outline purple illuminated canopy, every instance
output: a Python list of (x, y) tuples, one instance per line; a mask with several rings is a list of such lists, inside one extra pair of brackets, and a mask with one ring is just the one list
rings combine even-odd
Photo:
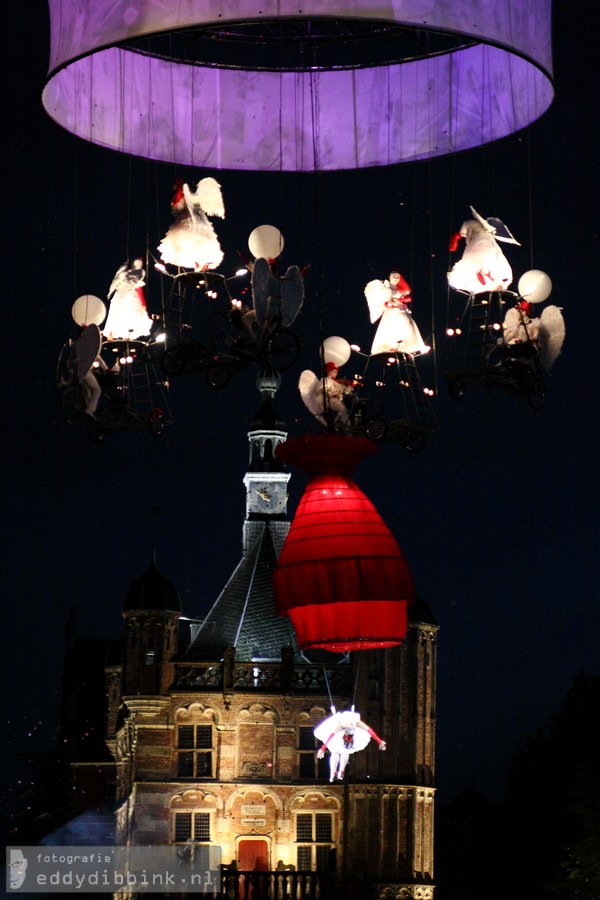
[[(358, 0), (350, 6), (347, 0), (184, 0), (49, 0), (51, 27), (50, 66), (42, 101), (49, 115), (67, 130), (91, 142), (137, 156), (201, 168), (276, 171), (319, 171), (362, 168), (430, 158), (485, 144), (524, 128), (542, 114), (552, 102), (551, 0)], [(318, 36), (330, 38), (325, 55), (317, 48)], [(366, 41), (379, 49), (364, 55)], [(261, 47), (270, 49), (263, 59)]]

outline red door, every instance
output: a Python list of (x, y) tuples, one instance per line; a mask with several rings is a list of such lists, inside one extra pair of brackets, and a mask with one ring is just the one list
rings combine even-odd
[(239, 869), (243, 871), (267, 871), (269, 866), (267, 841), (263, 840), (241, 840), (238, 845)]

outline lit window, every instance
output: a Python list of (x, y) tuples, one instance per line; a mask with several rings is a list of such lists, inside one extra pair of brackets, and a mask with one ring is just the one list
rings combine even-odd
[(299, 813), (296, 817), (297, 865), (298, 870), (318, 870), (329, 869), (332, 855), (335, 851), (335, 846), (333, 840), (333, 815), (329, 813)]
[(177, 766), (178, 776), (184, 778), (209, 778), (213, 776), (213, 730), (211, 725), (187, 725), (177, 727), (177, 746), (178, 752)]
[(187, 812), (183, 813), (176, 813), (174, 817), (174, 842), (184, 842), (189, 839), (197, 841), (209, 842), (211, 840), (210, 833), (210, 813), (206, 812)]
[(311, 847), (305, 846), (299, 846), (297, 849), (297, 870), (311, 870), (312, 852)]
[(296, 839), (299, 841), (313, 841), (313, 818), (312, 814), (300, 814), (297, 816), (296, 829)]

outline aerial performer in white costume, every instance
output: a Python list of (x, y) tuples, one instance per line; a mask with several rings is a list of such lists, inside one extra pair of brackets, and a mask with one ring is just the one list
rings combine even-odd
[(208, 177), (199, 181), (194, 192), (180, 179), (176, 179), (174, 196), (171, 205), (175, 219), (158, 248), (162, 261), (183, 268), (197, 270), (215, 269), (220, 265), (224, 255), (213, 227), (208, 217), (213, 215), (224, 219), (225, 213), (220, 185), (214, 178)]
[(303, 402), (313, 415), (324, 425), (330, 425), (329, 419), (333, 420), (334, 429), (339, 432), (343, 432), (350, 425), (350, 418), (353, 401), (353, 391), (356, 382), (342, 379), (338, 379), (338, 368), (335, 362), (329, 362), (325, 364), (323, 377), (319, 378), (312, 370), (303, 370), (299, 379), (299, 389)]
[(107, 295), (110, 303), (108, 316), (103, 329), (103, 336), (108, 340), (128, 339), (133, 340), (150, 335), (153, 323), (152, 319), (148, 316), (144, 291), (145, 281), (145, 273), (141, 259), (135, 259), (131, 265), (127, 260), (117, 271), (113, 279)]
[(386, 744), (373, 730), (361, 720), (359, 713), (353, 709), (337, 712), (332, 706), (332, 715), (316, 726), (313, 732), (316, 738), (324, 742), (316, 754), (320, 758), (324, 758), (326, 748), (330, 750), (330, 783), (336, 779), (343, 780), (345, 770), (350, 754), (364, 749), (372, 738), (377, 741), (380, 750), (386, 750)]
[(460, 239), (464, 237), (466, 244), (462, 258), (457, 261), (448, 275), (449, 287), (472, 294), (494, 291), (507, 290), (511, 285), (513, 278), (511, 266), (500, 248), (498, 241), (515, 244), (520, 246), (509, 230), (500, 219), (492, 217), (485, 220), (474, 208), (470, 207), (474, 218), (463, 222), (460, 231), (453, 236), (449, 246), (451, 253), (457, 250)]
[(548, 372), (561, 351), (565, 337), (565, 324), (561, 309), (554, 304), (544, 308), (539, 317), (531, 317), (535, 308), (534, 303), (521, 299), (515, 306), (507, 310), (504, 319), (502, 341), (507, 358), (537, 357), (542, 368)]
[(401, 274), (395, 270), (390, 273), (389, 280), (372, 280), (366, 285), (364, 292), (368, 304), (371, 323), (380, 320), (371, 349), (371, 355), (383, 353), (401, 353), (416, 355), (427, 353), (430, 349), (424, 342), (413, 318), (410, 306), (412, 300), (410, 287)]

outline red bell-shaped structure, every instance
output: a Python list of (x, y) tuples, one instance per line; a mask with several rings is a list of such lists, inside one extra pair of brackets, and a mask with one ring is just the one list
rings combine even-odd
[(336, 435), (316, 435), (289, 440), (277, 447), (276, 455), (285, 462), (294, 463), (311, 477), (299, 504), (273, 575), (274, 598), (278, 614), (291, 617), (300, 648), (319, 648), (335, 652), (387, 647), (399, 644), (406, 635), (406, 606), (415, 599), (411, 573), (396, 541), (373, 505), (350, 477), (359, 461), (377, 448), (370, 440)]

